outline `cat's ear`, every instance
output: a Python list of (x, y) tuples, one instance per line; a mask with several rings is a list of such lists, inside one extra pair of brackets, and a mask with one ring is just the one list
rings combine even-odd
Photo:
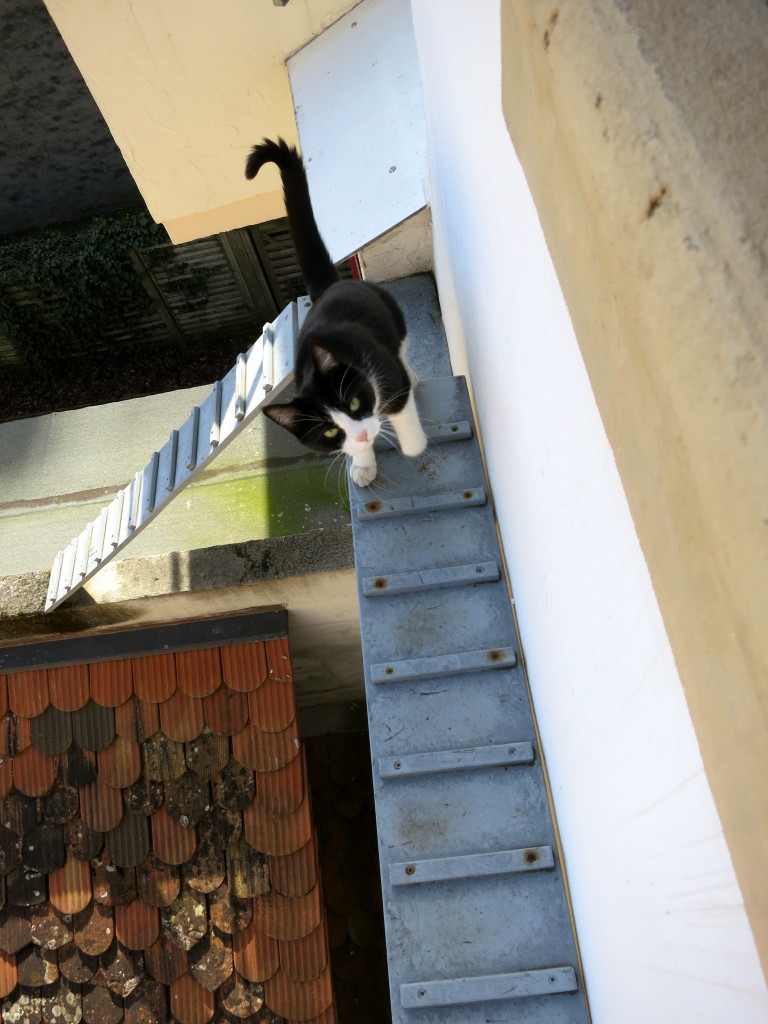
[(302, 413), (299, 407), (291, 404), (272, 404), (264, 407), (263, 412), (272, 420), (289, 431), (294, 434), (298, 434), (299, 430), (299, 424), (302, 417)]
[(311, 345), (311, 355), (314, 365), (318, 372), (323, 375), (327, 375), (341, 368), (343, 364), (326, 348), (318, 344)]

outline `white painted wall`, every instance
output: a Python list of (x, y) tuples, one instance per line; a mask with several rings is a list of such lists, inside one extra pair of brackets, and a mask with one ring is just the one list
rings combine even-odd
[(502, 118), (498, 0), (411, 0), (424, 93), (437, 281), (455, 370), (471, 377), (563, 842), (592, 1011), (596, 1024), (763, 1023), (768, 1019), (768, 995), (730, 859), (705, 775), (683, 692), (620, 481), (526, 183)]
[(305, 160), (315, 214), (326, 244), (334, 261), (347, 257), (426, 206), (425, 187), (424, 117), (409, 0), (365, 0), (288, 60), (288, 68), (302, 153)]

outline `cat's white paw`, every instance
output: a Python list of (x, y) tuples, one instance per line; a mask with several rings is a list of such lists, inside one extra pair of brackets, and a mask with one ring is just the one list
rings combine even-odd
[(372, 483), (376, 476), (377, 472), (377, 468), (375, 464), (371, 465), (358, 465), (353, 463), (350, 467), (350, 475), (354, 483), (360, 487), (366, 487)]
[(415, 457), (423, 453), (427, 446), (428, 440), (423, 430), (419, 426), (418, 430), (414, 429), (409, 430), (405, 436), (399, 436), (401, 450), (404, 455), (408, 457)]

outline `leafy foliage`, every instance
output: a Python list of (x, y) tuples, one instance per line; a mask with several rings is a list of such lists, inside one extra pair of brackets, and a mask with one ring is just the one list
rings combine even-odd
[(139, 253), (151, 272), (165, 268), (172, 271), (169, 288), (181, 292), (189, 309), (207, 301), (206, 275), (201, 271), (191, 272), (182, 264), (172, 265), (173, 252), (164, 229), (153, 222), (146, 212), (131, 212), (109, 217), (97, 217), (85, 223), (51, 228), (0, 242), (0, 325), (30, 372), (51, 370), (74, 353), (88, 353), (103, 347), (106, 334), (117, 331), (131, 332), (153, 309), (153, 302), (131, 260), (131, 251)]

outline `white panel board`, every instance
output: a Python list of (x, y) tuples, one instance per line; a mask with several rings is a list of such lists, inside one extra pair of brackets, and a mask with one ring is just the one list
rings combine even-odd
[(318, 225), (334, 262), (352, 254), (425, 206), (425, 122), (419, 71), (409, 0), (365, 0), (287, 61), (300, 139)]
[(52, 566), (45, 611), (54, 609), (100, 569), (125, 546), (250, 423), (264, 405), (278, 396), (292, 380), (298, 330), (309, 306), (308, 300), (301, 299), (285, 308), (273, 324), (265, 325), (263, 334), (220, 381), (216, 381), (200, 406), (195, 406), (186, 421), (172, 433), (160, 450), (152, 453), (147, 463), (83, 531), (58, 553)]

